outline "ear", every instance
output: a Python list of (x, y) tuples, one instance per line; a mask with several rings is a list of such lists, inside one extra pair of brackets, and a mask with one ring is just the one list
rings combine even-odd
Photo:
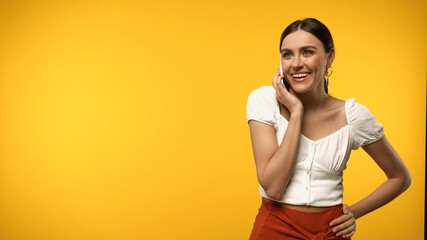
[(334, 61), (335, 55), (335, 50), (336, 49), (332, 48), (329, 53), (328, 56), (328, 62), (327, 66), (326, 70), (327, 69), (331, 66), (333, 61)]

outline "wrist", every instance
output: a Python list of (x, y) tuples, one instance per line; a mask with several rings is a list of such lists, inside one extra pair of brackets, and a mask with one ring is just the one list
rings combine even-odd
[(304, 110), (303, 106), (299, 106), (292, 108), (292, 110), (290, 111), (290, 115), (293, 116), (302, 117), (303, 115)]
[(354, 219), (358, 219), (360, 217), (357, 212), (357, 211), (354, 207), (354, 205), (348, 207), (349, 213), (350, 211), (353, 215)]
[(300, 110), (295, 110), (290, 113), (290, 120), (292, 119), (297, 120), (301, 120), (303, 116), (303, 111), (302, 109)]

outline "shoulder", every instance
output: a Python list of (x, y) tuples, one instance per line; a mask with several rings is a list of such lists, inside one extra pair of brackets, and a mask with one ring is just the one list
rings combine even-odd
[(328, 108), (329, 110), (333, 110), (344, 111), (345, 109), (345, 105), (346, 101), (330, 96), (329, 100), (329, 104)]
[(346, 108), (346, 112), (348, 119), (350, 122), (354, 122), (358, 120), (359, 119), (365, 119), (374, 117), (370, 110), (365, 106), (356, 101), (356, 98), (350, 98), (345, 101)]
[(335, 97), (331, 96), (329, 96), (331, 102), (338, 104), (343, 104), (347, 101), (345, 100), (339, 99)]
[(260, 122), (266, 123), (273, 126), (275, 129), (277, 126), (276, 115), (277, 115), (279, 107), (276, 97), (275, 89), (271, 86), (263, 86), (254, 90), (250, 93), (248, 98), (246, 107), (247, 113), (247, 120), (256, 120)]
[(345, 101), (341, 100), (331, 96), (329, 96), (328, 100), (322, 111), (323, 113), (321, 114), (327, 114), (325, 115), (329, 120), (334, 119), (341, 119), (344, 123), (346, 119), (345, 110)]
[(276, 97), (276, 92), (273, 86), (262, 86), (256, 89), (255, 89), (249, 94), (247, 103), (249, 107), (249, 105), (253, 105), (257, 107), (261, 107), (263, 108), (267, 107), (273, 110), (274, 110), (279, 107), (278, 104)]
[(376, 141), (380, 139), (384, 136), (384, 129), (383, 125), (376, 120), (376, 118), (370, 111), (367, 107), (357, 102), (355, 98), (351, 98), (346, 101), (346, 108), (348, 120), (348, 124), (350, 125), (353, 142), (352, 145), (352, 149), (356, 149)]
[(254, 89), (250, 94), (250, 96), (265, 97), (270, 97), (268, 98), (274, 97), (275, 99), (276, 93), (276, 92), (273, 86), (261, 86), (261, 87)]

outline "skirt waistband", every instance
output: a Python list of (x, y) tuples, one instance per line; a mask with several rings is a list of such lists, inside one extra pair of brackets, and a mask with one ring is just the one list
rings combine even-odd
[(294, 212), (292, 213), (299, 214), (317, 215), (321, 215), (324, 214), (328, 212), (342, 212), (342, 204), (340, 204), (333, 206), (328, 207), (325, 209), (313, 212), (303, 211), (295, 209), (290, 208), (285, 205), (278, 203), (268, 201), (263, 198), (262, 199), (262, 204), (279, 209), (280, 209), (283, 211)]

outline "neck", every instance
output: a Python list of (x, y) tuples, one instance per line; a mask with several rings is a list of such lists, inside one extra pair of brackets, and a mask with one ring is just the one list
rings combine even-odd
[(308, 110), (313, 111), (321, 107), (325, 104), (329, 97), (329, 95), (322, 89), (321, 91), (311, 92), (311, 91), (304, 93), (302, 93), (298, 94), (299, 99), (300, 98), (305, 110)]

